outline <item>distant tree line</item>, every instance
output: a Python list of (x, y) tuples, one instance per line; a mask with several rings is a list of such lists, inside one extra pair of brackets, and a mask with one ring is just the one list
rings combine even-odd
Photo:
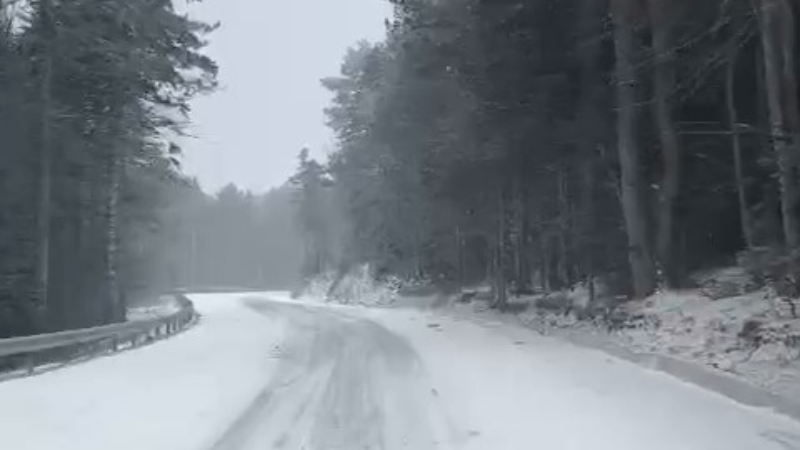
[(159, 275), (150, 270), (161, 266), (162, 219), (168, 207), (166, 194), (187, 181), (177, 171), (175, 159), (180, 150), (172, 141), (180, 135), (193, 97), (216, 87), (216, 64), (202, 53), (206, 36), (215, 26), (189, 19), (175, 10), (170, 0), (33, 0), (26, 2), (10, 2), (0, 1), (0, 131), (3, 153), (0, 165), (0, 337), (98, 325), (124, 320), (127, 300), (151, 290)]
[(302, 233), (299, 228), (298, 209), (295, 189), (288, 185), (257, 195), (242, 190), (233, 185), (227, 185), (212, 196), (206, 195), (196, 186), (179, 193), (174, 199), (175, 209), (172, 216), (174, 233), (169, 244), (169, 283), (189, 290), (228, 288), (274, 290), (291, 290), (299, 284), (304, 256)]
[(696, 269), (750, 260), (793, 278), (799, 240), (800, 124), (797, 82), (797, 3), (786, 0), (496, 0), (394, 0), (395, 11), (383, 43), (357, 45), (345, 56), (340, 75), (322, 80), (334, 97), (327, 114), (339, 147), (328, 163), (315, 170), (325, 174), (329, 194), (338, 204), (349, 222), (343, 252), (328, 265), (371, 263), (379, 273), (436, 280), (454, 285), (491, 281), (500, 306), (509, 292), (558, 289), (599, 280), (617, 292), (642, 298), (660, 286), (682, 287)]

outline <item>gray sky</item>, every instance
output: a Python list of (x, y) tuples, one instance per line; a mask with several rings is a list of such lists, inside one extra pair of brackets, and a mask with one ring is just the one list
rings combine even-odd
[(184, 143), (184, 169), (188, 174), (197, 175), (204, 189), (212, 192), (230, 182), (254, 191), (262, 191), (282, 184), (296, 167), (296, 154), (306, 145), (318, 156), (324, 156), (333, 146), (332, 135), (324, 124), (323, 110), (330, 98), (319, 82), (320, 78), (338, 74), (342, 56), (348, 47), (361, 39), (376, 41), (384, 36), (384, 20), (391, 13), (387, 0), (205, 0), (188, 6), (190, 14), (207, 21), (220, 21), (223, 25), (212, 37), (208, 52), (220, 65), (221, 90), (213, 95), (196, 100), (192, 114), (193, 124), (191, 131), (197, 138)]

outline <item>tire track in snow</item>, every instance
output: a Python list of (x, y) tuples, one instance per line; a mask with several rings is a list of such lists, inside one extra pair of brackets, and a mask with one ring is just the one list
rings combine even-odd
[(251, 404), (209, 450), (356, 450), (431, 450), (443, 448), (435, 437), (427, 417), (430, 412), (430, 388), (422, 384), (424, 378), (417, 355), (406, 341), (377, 324), (366, 319), (350, 316), (343, 312), (296, 304), (256, 302), (245, 302), (249, 307), (264, 315), (279, 315), (287, 320), (290, 332), (281, 346), (279, 366), (273, 378)]

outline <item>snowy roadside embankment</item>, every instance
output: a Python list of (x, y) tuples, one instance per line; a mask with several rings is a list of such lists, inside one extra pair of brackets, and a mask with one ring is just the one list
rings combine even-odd
[(284, 330), (283, 318), (259, 315), (238, 301), (241, 295), (191, 295), (196, 308), (204, 317), (200, 324), (170, 339), (145, 347), (33, 377), (0, 383), (0, 434), (5, 448), (20, 450), (80, 449), (85, 450), (194, 450), (206, 448), (235, 420), (264, 387), (276, 362), (273, 349), (282, 342)]
[(647, 303), (641, 306), (641, 314), (658, 319), (660, 325), (620, 331), (614, 334), (623, 344), (638, 351), (663, 353), (702, 363), (713, 368), (739, 376), (756, 385), (800, 401), (800, 321), (779, 316), (765, 299), (763, 292), (715, 300), (689, 292), (684, 294), (666, 293), (655, 296)]
[(138, 321), (154, 319), (168, 316), (177, 313), (181, 308), (181, 304), (174, 295), (165, 295), (160, 297), (154, 303), (143, 305), (137, 305), (129, 307), (126, 316), (128, 321)]
[(788, 316), (779, 299), (773, 302), (771, 294), (763, 290), (743, 294), (725, 283), (718, 283), (726, 286), (729, 297), (709, 296), (708, 287), (682, 292), (661, 292), (645, 300), (620, 307), (617, 315), (593, 320), (581, 316), (578, 308), (553, 309), (552, 305), (566, 299), (570, 304), (583, 302), (579, 291), (554, 301), (545, 297), (534, 297), (514, 300), (515, 315), (501, 315), (480, 301), (467, 304), (451, 302), (455, 311), (485, 319), (513, 320), (542, 334), (553, 335), (577, 344), (605, 350), (618, 356), (655, 368), (715, 390), (745, 403), (762, 406), (768, 405), (800, 418), (800, 320)]

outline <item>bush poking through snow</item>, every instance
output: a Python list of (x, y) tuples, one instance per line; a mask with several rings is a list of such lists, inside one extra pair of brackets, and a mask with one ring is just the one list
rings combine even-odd
[(361, 265), (341, 275), (330, 273), (323, 274), (311, 280), (304, 291), (304, 297), (320, 301), (333, 302), (344, 304), (357, 304), (369, 306), (385, 306), (395, 302), (404, 284), (399, 278), (390, 276), (377, 280), (371, 267), (367, 265)]
[(317, 301), (324, 301), (328, 294), (336, 279), (336, 274), (333, 272), (326, 272), (315, 277), (309, 280), (306, 285), (301, 291), (299, 296)]
[(711, 299), (715, 300), (743, 295), (756, 291), (760, 288), (759, 284), (754, 279), (753, 275), (747, 272), (744, 268), (738, 267), (732, 267), (719, 270), (710, 271), (699, 274), (692, 278), (699, 288), (701, 293)]

